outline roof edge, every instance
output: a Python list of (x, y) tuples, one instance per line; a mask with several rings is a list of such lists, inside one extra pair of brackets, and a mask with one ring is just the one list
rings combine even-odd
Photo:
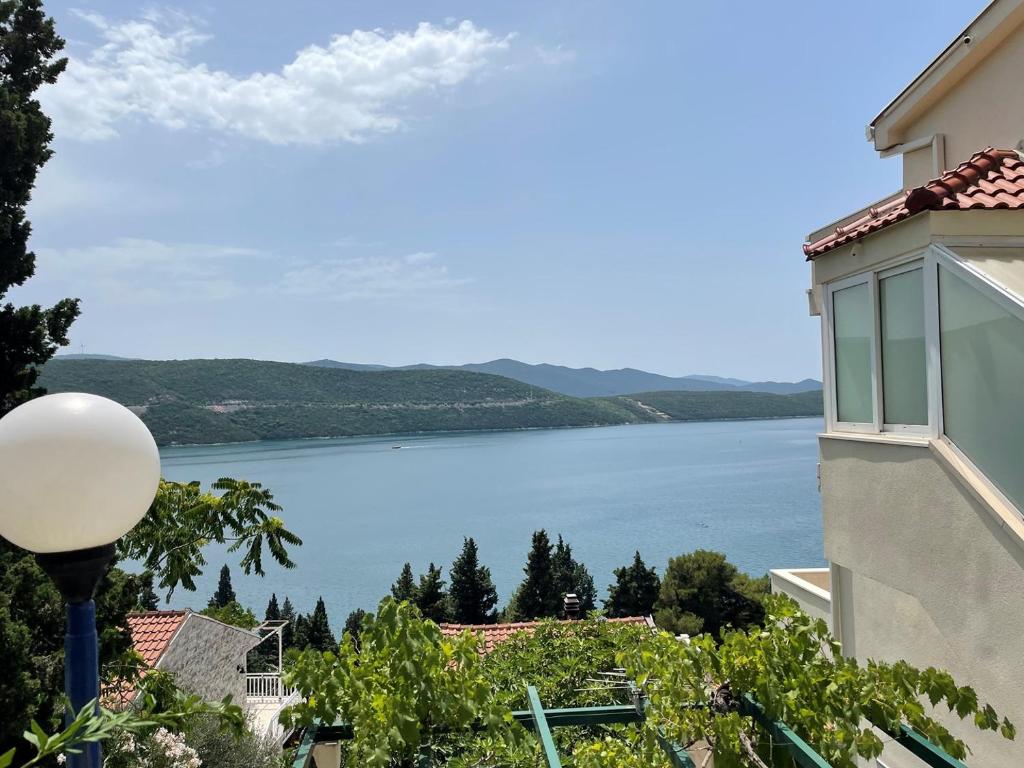
[[(899, 137), (893, 138), (884, 123), (890, 119), (897, 125), (916, 113), (918, 105), (928, 106), (929, 99), (944, 85), (951, 87), (957, 83), (983, 59), (986, 53), (1011, 34), (1024, 19), (1024, 0), (991, 0), (928, 65), (881, 110), (867, 126), (867, 140), (873, 142), (877, 151), (883, 151), (900, 143)], [(1007, 25), (1003, 22), (1017, 16), (1016, 23)]]

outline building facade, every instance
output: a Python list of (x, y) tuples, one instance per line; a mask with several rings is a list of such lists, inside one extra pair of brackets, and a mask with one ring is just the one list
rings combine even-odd
[[(810, 307), (821, 323), (826, 427), (819, 441), (824, 547), (830, 568), (772, 571), (773, 588), (793, 596), (811, 612), (828, 618), (847, 655), (945, 668), (1019, 726), (1024, 724), (1024, 157), (1024, 0), (996, 0), (869, 124), (868, 137), (883, 157), (899, 156), (903, 169), (903, 190), (811, 234), (803, 248), (811, 267)], [(949, 728), (973, 748), (972, 766), (1024, 766), (1024, 746), (947, 717)], [(918, 765), (910, 754), (891, 746), (878, 763), (891, 768)]]

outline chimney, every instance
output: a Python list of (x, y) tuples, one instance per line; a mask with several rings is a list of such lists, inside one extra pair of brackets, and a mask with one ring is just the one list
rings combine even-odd
[(576, 620), (580, 619), (580, 613), (581, 605), (578, 596), (574, 593), (566, 593), (563, 600), (563, 606), (566, 619), (571, 620)]

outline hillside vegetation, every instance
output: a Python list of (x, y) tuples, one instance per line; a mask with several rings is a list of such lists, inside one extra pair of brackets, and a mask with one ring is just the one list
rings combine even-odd
[(667, 391), (638, 393), (627, 396), (607, 398), (611, 402), (629, 410), (641, 420), (699, 421), (733, 419), (786, 418), (820, 416), (823, 412), (822, 392), (819, 390), (786, 395), (752, 392), (721, 391), (701, 392)]
[(143, 418), (160, 444), (189, 444), (303, 437), (326, 437), (430, 431), (532, 428), (624, 424), (642, 420), (615, 402), (571, 398), (498, 376), (446, 369), (406, 371), (356, 371), (239, 359), (162, 361), (54, 360), (46, 365), (39, 383), (51, 392), (82, 391), (106, 396), (132, 408)]
[(684, 420), (804, 416), (821, 414), (821, 392), (796, 395), (774, 395), (744, 392), (655, 392), (620, 397), (583, 399), (563, 395), (500, 376), (455, 369), (379, 370), (362, 371), (240, 359), (175, 361), (56, 359), (45, 366), (39, 383), (51, 392), (82, 391), (106, 396), (131, 408), (142, 417), (160, 445), (465, 430), (491, 430), (609, 425)]

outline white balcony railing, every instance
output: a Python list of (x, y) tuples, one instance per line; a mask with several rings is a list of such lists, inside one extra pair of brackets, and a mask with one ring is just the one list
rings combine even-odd
[(294, 693), (294, 688), (284, 685), (281, 676), (275, 672), (268, 673), (246, 673), (246, 693), (248, 698), (272, 698), (281, 699), (289, 697)]

